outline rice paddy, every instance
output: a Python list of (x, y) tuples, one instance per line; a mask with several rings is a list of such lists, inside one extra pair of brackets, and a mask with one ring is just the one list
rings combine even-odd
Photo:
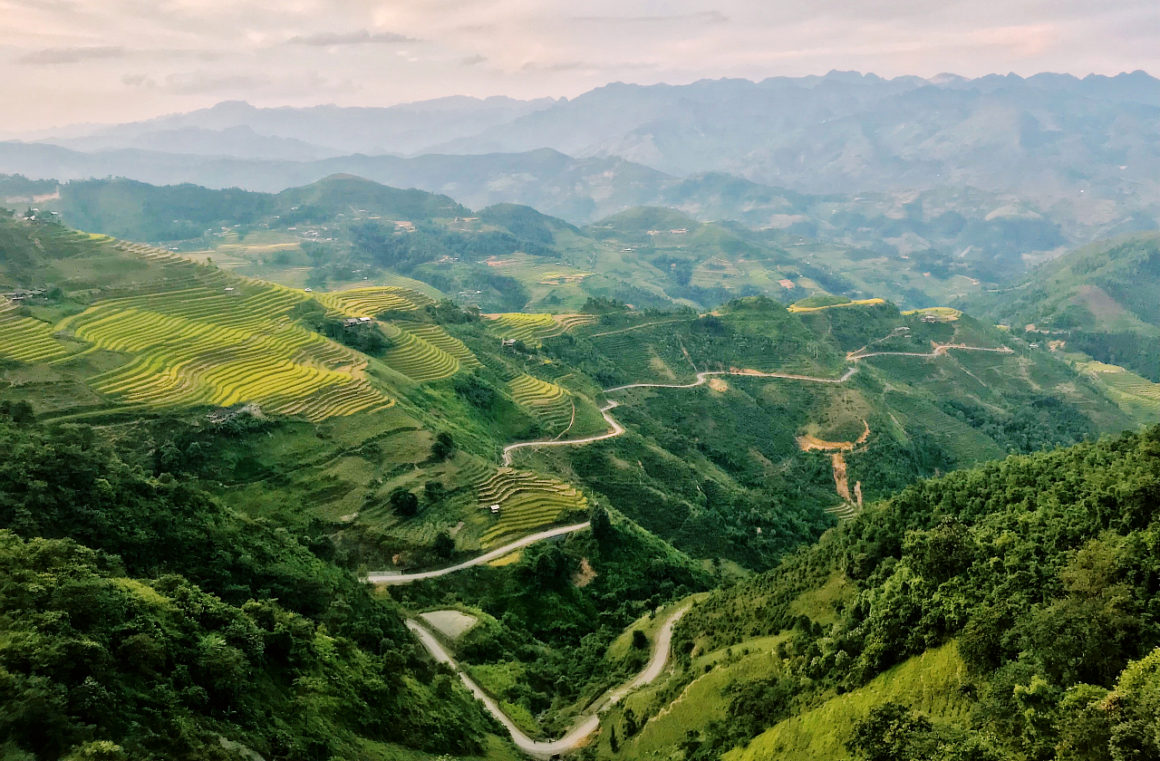
[(836, 308), (842, 308), (862, 306), (871, 306), (885, 303), (885, 300), (881, 298), (866, 299), (847, 301), (840, 303), (815, 306), (803, 306), (796, 304), (787, 307), (788, 311), (796, 313), (815, 312)]
[(54, 328), (48, 323), (21, 315), (17, 304), (10, 302), (0, 302), (0, 358), (28, 364), (53, 360), (68, 354), (68, 349), (54, 338)]
[(492, 320), (492, 330), (504, 339), (520, 340), (526, 343), (536, 343), (542, 340), (582, 326), (594, 323), (596, 319), (594, 315), (580, 314), (514, 313), (483, 315)]
[(574, 407), (571, 395), (561, 387), (523, 373), (510, 381), (508, 385), (514, 401), (531, 413), (545, 430), (550, 433), (558, 433), (564, 431), (571, 425)]
[[(103, 300), (79, 314), (65, 319), (56, 327), (99, 349), (131, 355), (125, 364), (89, 379), (90, 387), (120, 403), (156, 407), (209, 405), (222, 406), (255, 402), (271, 413), (296, 415), (315, 420), (389, 406), (393, 402), (370, 385), (362, 374), (366, 364), (357, 354), (310, 331), (289, 319), (289, 310), (309, 296), (286, 288), (231, 279), (233, 285), (222, 288), (202, 286)], [(143, 253), (156, 259), (165, 254)]]
[(495, 546), (561, 520), (570, 512), (587, 510), (588, 500), (579, 490), (561, 481), (533, 473), (504, 467), (477, 483), (476, 490), (481, 509), (487, 510), (492, 504), (501, 506), (498, 515), (492, 517), (494, 523), (484, 531), (481, 540), (485, 548)]
[(401, 321), (394, 323), (400, 328), (434, 346), (455, 358), (463, 368), (474, 369), (483, 366), (470, 349), (458, 339), (452, 336), (440, 325), (432, 323), (419, 323)]
[(1152, 413), (1160, 412), (1160, 385), (1129, 371), (1122, 367), (1098, 362), (1087, 362), (1079, 365), (1079, 369), (1102, 382), (1110, 390), (1112, 398), (1131, 407), (1136, 407)]
[(351, 317), (374, 317), (385, 312), (396, 311), (413, 311), (432, 303), (430, 298), (410, 289), (393, 286), (375, 286), (328, 293), (315, 294), (316, 299), (333, 312)]
[(393, 345), (383, 357), (383, 361), (397, 371), (418, 382), (427, 382), (449, 377), (459, 371), (461, 363), (457, 357), (415, 333), (388, 322), (384, 328)]

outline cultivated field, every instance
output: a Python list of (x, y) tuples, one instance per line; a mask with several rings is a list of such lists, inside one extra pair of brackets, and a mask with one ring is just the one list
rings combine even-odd
[(383, 361), (399, 372), (418, 382), (426, 382), (448, 377), (459, 371), (461, 363), (457, 357), (430, 341), (409, 330), (404, 329), (393, 323), (384, 323), (384, 329), (393, 345), (383, 357)]
[(18, 304), (5, 301), (0, 303), (0, 358), (29, 364), (48, 361), (67, 355), (69, 350), (54, 338), (54, 329), (50, 324), (33, 318), (20, 316)]
[(588, 500), (579, 490), (560, 481), (537, 474), (504, 467), (477, 483), (476, 490), (481, 509), (486, 510), (493, 504), (499, 504), (502, 511), (491, 519), (495, 522), (483, 532), (482, 543), (485, 548), (495, 546), (561, 520), (570, 512), (587, 510)]
[[(56, 329), (103, 350), (125, 354), (130, 358), (121, 366), (89, 379), (91, 387), (121, 403), (163, 407), (202, 405), (225, 406), (254, 401), (269, 412), (300, 416), (315, 420), (388, 406), (393, 402), (369, 384), (364, 375), (365, 363), (357, 354), (293, 322), (288, 313), (308, 296), (291, 289), (226, 277), (219, 272), (190, 265), (195, 271), (188, 276), (191, 283), (206, 272), (205, 284), (103, 300), (58, 324)], [(157, 259), (167, 255), (153, 251), (134, 252)], [(187, 284), (183, 278), (175, 278), (165, 285)]]
[(318, 301), (335, 313), (350, 317), (374, 317), (387, 311), (412, 311), (432, 303), (431, 299), (411, 289), (392, 286), (377, 286), (327, 293), (320, 293), (315, 295)]
[(564, 431), (571, 425), (574, 407), (571, 395), (561, 387), (529, 375), (523, 374), (509, 381), (508, 385), (515, 402), (530, 412), (548, 433), (557, 433)]
[(528, 343), (536, 343), (543, 339), (595, 322), (595, 316), (583, 314), (511, 313), (483, 315), (491, 320), (491, 328), (494, 333), (505, 339), (519, 340)]

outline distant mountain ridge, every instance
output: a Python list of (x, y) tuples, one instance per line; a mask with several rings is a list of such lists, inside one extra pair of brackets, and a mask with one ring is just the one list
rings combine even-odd
[(226, 101), (209, 108), (136, 122), (85, 129), (65, 129), (71, 136), (64, 139), (45, 138), (41, 141), (82, 150), (130, 148), (200, 154), (206, 151), (194, 150), (200, 142), (213, 137), (229, 136), (234, 130), (247, 130), (256, 136), (297, 147), (297, 152), (279, 156), (263, 155), (246, 144), (226, 141), (215, 155), (227, 155), (242, 158), (281, 158), (287, 160), (308, 160), (327, 155), (345, 155), (354, 153), (403, 155), (421, 152), (432, 143), (453, 140), (553, 105), (553, 99), (518, 100), (506, 97), (478, 98), (455, 96), (382, 108), (333, 106), (259, 108), (242, 101)]

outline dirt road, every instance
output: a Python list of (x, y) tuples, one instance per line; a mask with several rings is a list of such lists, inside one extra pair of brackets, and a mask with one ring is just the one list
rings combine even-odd
[(601, 713), (616, 704), (631, 692), (654, 681), (661, 675), (668, 664), (674, 627), (690, 607), (685, 605), (672, 612), (658, 631), (653, 641), (649, 661), (641, 672), (630, 681), (610, 691), (595, 703), (589, 712), (579, 717), (574, 726), (561, 738), (551, 741), (538, 741), (531, 738), (510, 719), (494, 699), (489, 695), (467, 674), (458, 665), (436, 637), (424, 624), (414, 619), (407, 619), (406, 625), (435, 660), (448, 665), (457, 672), (462, 682), (473, 695), (482, 702), (487, 711), (506, 728), (514, 744), (523, 752), (535, 757), (544, 758), (577, 750), (599, 729)]

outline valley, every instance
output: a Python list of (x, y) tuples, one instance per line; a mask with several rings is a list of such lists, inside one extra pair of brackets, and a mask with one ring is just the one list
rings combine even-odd
[[(881, 78), (833, 71), (828, 76), (599, 87), (570, 99), (453, 98), (389, 108), (260, 108), (241, 103), (1, 145), (1, 190), (0, 290), (0, 755), (17, 760), (205, 758), (217, 761), (514, 761), (523, 757), (585, 761), (895, 761), (1124, 761), (1157, 756), (1158, 688), (1160, 333), (1154, 81), (1149, 75)], [(354, 44), (408, 55), (434, 42), (367, 33)], [(339, 55), (339, 34), (284, 43)]]
[[(484, 711), (497, 721), (472, 742), (543, 757), (567, 751), (616, 757), (665, 737), (667, 717), (731, 671), (737, 653), (687, 650), (689, 625), (708, 601), (775, 571), (819, 539), (864, 523), (862, 514), (921, 477), (1146, 423), (1152, 412), (1061, 358), (953, 308), (901, 311), (883, 298), (854, 299), (818, 291), (787, 306), (762, 296), (741, 297), (701, 310), (676, 299), (636, 308), (595, 293), (552, 312), (488, 312), (455, 303), (435, 288), (391, 280), (343, 281), (334, 288), (279, 285), (223, 269), (204, 258), (72, 231), (55, 222), (14, 218), (0, 221), (6, 253), (0, 280), (14, 296), (0, 317), (14, 328), (0, 336), (0, 405), (25, 411), (46, 431), (93, 430), (130, 469), (162, 480), (175, 473), (243, 520), (293, 529), (336, 572), (371, 583), (373, 600), (395, 612), (397, 647), (419, 647), (466, 689), (441, 684), (432, 699), (448, 711)], [(454, 637), (436, 632), (419, 614), (450, 610), (474, 622)], [(746, 657), (768, 672), (784, 632), (769, 631)], [(465, 694), (482, 698), (482, 708), (464, 709)]]

